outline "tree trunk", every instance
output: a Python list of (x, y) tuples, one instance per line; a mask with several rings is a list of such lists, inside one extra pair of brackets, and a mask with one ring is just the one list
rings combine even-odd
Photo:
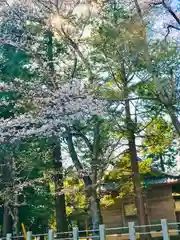
[(14, 236), (18, 236), (19, 232), (19, 210), (17, 204), (18, 206), (18, 194), (16, 193), (14, 193), (15, 197), (14, 195), (14, 204), (15, 206), (13, 208), (13, 234)]
[(12, 233), (12, 218), (9, 212), (8, 206), (7, 206), (5, 202), (4, 206), (3, 217), (3, 236), (5, 237), (7, 233)]
[[(135, 140), (135, 135), (133, 129), (133, 125), (131, 117), (130, 112), (129, 100), (126, 100), (125, 103), (126, 114), (126, 118), (128, 130), (128, 141), (130, 156), (131, 166), (132, 172), (132, 176), (136, 201), (137, 214), (139, 225), (148, 225), (147, 220), (145, 208), (145, 206), (143, 194), (141, 183), (141, 177), (139, 172), (139, 168), (137, 160), (137, 154)], [(150, 234), (147, 235), (143, 234), (139, 236), (141, 240), (150, 239)], [(140, 232), (148, 232), (148, 229), (145, 227), (141, 227), (140, 230)]]
[(4, 236), (8, 233), (12, 233), (13, 227), (13, 221), (12, 216), (10, 210), (9, 202), (11, 199), (11, 201), (13, 200), (12, 197), (13, 196), (11, 186), (13, 181), (12, 174), (12, 158), (8, 156), (4, 158), (4, 164), (2, 168), (2, 173), (3, 179), (2, 188), (10, 189), (6, 191), (6, 195), (4, 201), (3, 218), (3, 236)]
[(92, 221), (92, 225), (93, 235), (94, 236), (98, 235), (99, 224), (102, 223), (102, 218), (100, 210), (100, 202), (97, 196), (97, 192), (95, 188), (94, 190), (92, 187), (90, 198), (89, 196), (89, 204), (90, 216)]
[(57, 232), (63, 233), (68, 231), (68, 226), (66, 212), (65, 196), (62, 192), (63, 186), (63, 175), (61, 150), (61, 146), (58, 140), (54, 143), (53, 150), (53, 162), (55, 171), (54, 175), (55, 193), (55, 200), (56, 218), (56, 226)]
[(93, 226), (93, 230), (94, 234), (96, 234), (99, 227), (99, 225), (102, 220), (102, 218), (100, 208), (100, 200), (98, 199), (97, 192), (98, 165), (100, 153), (100, 135), (100, 127), (102, 122), (101, 121), (97, 119), (96, 126), (95, 124), (94, 131), (93, 143), (92, 154), (91, 168), (92, 174), (92, 185), (91, 204), (91, 208), (93, 219), (92, 218)]
[(103, 218), (101, 210), (100, 202), (100, 198), (98, 196), (97, 198), (97, 205), (99, 216), (99, 224), (103, 224)]
[[(132, 177), (133, 181), (134, 191), (136, 202), (137, 214), (139, 225), (147, 225), (147, 221), (143, 193), (141, 183), (141, 177), (139, 172), (139, 168), (137, 160), (137, 153), (135, 139), (135, 134), (136, 126), (131, 117), (130, 107), (130, 103), (128, 99), (129, 94), (128, 91), (128, 79), (126, 78), (125, 67), (124, 69), (124, 64), (122, 64), (122, 73), (124, 90), (125, 104), (125, 109), (126, 125), (128, 137), (128, 142), (130, 158), (132, 173)], [(144, 240), (150, 238), (150, 235), (148, 235), (142, 234), (141, 236), (140, 234), (140, 239)], [(139, 229), (141, 230), (139, 231), (146, 232), (146, 227), (143, 227)]]
[[(57, 232), (64, 233), (68, 231), (67, 216), (66, 217), (65, 195), (63, 194), (56, 196), (55, 199), (56, 218), (56, 228)], [(57, 187), (55, 191), (57, 191), (60, 189), (58, 188)], [(62, 238), (62, 235), (61, 236)]]
[(133, 131), (133, 125), (130, 113), (129, 100), (126, 100), (125, 103), (126, 114), (126, 118), (128, 130), (128, 144), (129, 148), (131, 165), (134, 188), (134, 192), (136, 196), (136, 205), (137, 209), (138, 219), (140, 225), (146, 225), (145, 210), (144, 204), (142, 191), (141, 186), (141, 179), (137, 160), (137, 156), (135, 140), (135, 135)]
[[(62, 233), (62, 232), (66, 232), (68, 231), (68, 227), (66, 211), (65, 196), (62, 192), (63, 186), (63, 175), (61, 150), (61, 146), (59, 141), (57, 137), (56, 136), (54, 140), (53, 153), (53, 162), (55, 171), (54, 175), (55, 195), (55, 199), (56, 219), (56, 231)], [(53, 60), (53, 33), (50, 25), (50, 28), (46, 31), (48, 41), (47, 44), (47, 54), (49, 62), (48, 63), (49, 68), (50, 72), (50, 78), (49, 76), (48, 86), (55, 89), (56, 87), (56, 83), (54, 67)]]
[(180, 137), (180, 122), (178, 118), (175, 113), (175, 112), (172, 108), (168, 107), (166, 107), (166, 108), (171, 119), (172, 123), (178, 134)]
[[(102, 219), (100, 212), (100, 205), (98, 197), (97, 198), (96, 183), (95, 176), (92, 177), (92, 178), (84, 173), (82, 173), (83, 175), (83, 183), (84, 181), (86, 195), (89, 200), (89, 211), (92, 222), (93, 233), (96, 235), (97, 234), (97, 230), (99, 226), (100, 222), (100, 219)], [(67, 129), (67, 136), (66, 138), (68, 146), (69, 152), (69, 153), (74, 164), (76, 169), (81, 173), (83, 170), (82, 164), (80, 162), (78, 157), (74, 146), (71, 132)], [(93, 174), (94, 172), (96, 170), (93, 170)]]

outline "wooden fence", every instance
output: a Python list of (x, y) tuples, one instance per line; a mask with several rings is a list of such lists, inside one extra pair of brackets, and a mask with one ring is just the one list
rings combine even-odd
[(163, 218), (159, 224), (143, 225), (138, 226), (133, 222), (129, 222), (127, 227), (108, 228), (104, 225), (100, 225), (98, 229), (94, 230), (89, 230), (85, 231), (80, 230), (76, 227), (73, 228), (72, 231), (61, 233), (57, 233), (50, 229), (48, 233), (42, 234), (34, 234), (31, 232), (27, 232), (26, 238), (23, 236), (12, 236), (12, 234), (7, 234), (6, 238), (1, 238), (0, 240), (39, 240), (41, 236), (46, 240), (136, 240), (140, 238), (140, 235), (147, 235), (145, 234), (151, 235), (154, 239), (171, 240), (175, 235), (180, 240), (180, 222), (169, 222)]

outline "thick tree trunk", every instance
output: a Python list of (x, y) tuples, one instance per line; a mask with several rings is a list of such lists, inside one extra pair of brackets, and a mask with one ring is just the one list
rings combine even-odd
[[(56, 228), (57, 232), (64, 233), (68, 231), (67, 216), (66, 217), (65, 195), (63, 194), (56, 196), (55, 199), (56, 218)], [(56, 190), (57, 192), (57, 189)], [(61, 236), (62, 238), (62, 235)]]
[(63, 233), (68, 231), (68, 226), (66, 212), (65, 196), (62, 192), (63, 186), (63, 175), (61, 151), (61, 147), (59, 141), (56, 141), (53, 147), (53, 162), (55, 170), (54, 176), (55, 192), (55, 200), (56, 218), (56, 226), (57, 232)]
[(99, 225), (101, 222), (101, 215), (100, 210), (99, 199), (97, 198), (97, 194), (96, 189), (92, 189), (91, 192), (91, 196), (89, 198), (89, 204), (90, 214), (92, 222), (92, 225), (93, 235), (97, 235), (98, 233)]
[(97, 235), (98, 234), (99, 224), (102, 223), (102, 218), (100, 208), (100, 200), (98, 199), (96, 187), (95, 188), (91, 182), (91, 186), (90, 184), (86, 186), (87, 191), (86, 191), (88, 199), (89, 199), (89, 212), (92, 223), (92, 225), (91, 227), (93, 231), (93, 235)]

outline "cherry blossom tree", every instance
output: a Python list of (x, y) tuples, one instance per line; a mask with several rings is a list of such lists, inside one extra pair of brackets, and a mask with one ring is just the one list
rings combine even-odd
[[(16, 115), (11, 119), (1, 119), (0, 128), (1, 142), (7, 141), (14, 142), (34, 136), (49, 137), (53, 137), (53, 154), (55, 169), (54, 182), (55, 180), (56, 191), (62, 190), (62, 164), (60, 144), (59, 140), (63, 133), (77, 121), (81, 121), (85, 122), (94, 115), (104, 115), (104, 110), (106, 102), (97, 98), (97, 97), (89, 87), (89, 83), (93, 77), (87, 61), (82, 53), (79, 46), (78, 39), (74, 37), (77, 30), (70, 21), (70, 18), (66, 19), (62, 11), (58, 12), (56, 6), (49, 1), (42, 1), (39, 5), (36, 1), (31, 4), (30, 2), (16, 1), (10, 6), (6, 2), (1, 17), (2, 32), (1, 45), (8, 45), (26, 53), (29, 58), (29, 62), (22, 66), (33, 74), (32, 82), (28, 82), (23, 79), (13, 78), (10, 84), (6, 84), (7, 87), (12, 89), (21, 95), (21, 99), (15, 104), (22, 105), (28, 102), (31, 107), (26, 113)], [(64, 215), (64, 197), (61, 193), (56, 199), (56, 205), (60, 207)], [(62, 216), (57, 218), (57, 231), (66, 231), (59, 220)], [(82, 36), (82, 30), (78, 37)], [(57, 28), (57, 22), (60, 23)], [(91, 207), (93, 210), (93, 201)], [(55, 212), (59, 213), (60, 209)], [(79, 67), (79, 72), (76, 71)]]

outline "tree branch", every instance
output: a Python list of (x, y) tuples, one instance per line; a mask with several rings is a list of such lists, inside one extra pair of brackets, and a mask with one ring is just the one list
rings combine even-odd
[(167, 28), (167, 33), (165, 37), (165, 41), (166, 40), (170, 32), (171, 27), (172, 28), (176, 30), (180, 31), (180, 28), (177, 27), (172, 25), (168, 25)]
[[(155, 5), (153, 6), (161, 5), (166, 9), (175, 20), (178, 24), (179, 26), (180, 24), (180, 19), (177, 15), (172, 9), (165, 1), (166, 0), (163, 0), (160, 2), (150, 4), (150, 6)], [(166, 39), (169, 33), (171, 27), (172, 28), (173, 28), (179, 31), (180, 31), (180, 28), (177, 27), (172, 25), (168, 25), (168, 32), (166, 36)]]
[(69, 43), (70, 45), (74, 50), (80, 58), (82, 61), (84, 65), (86, 70), (87, 70), (88, 75), (88, 79), (89, 83), (92, 83), (93, 77), (93, 76), (90, 65), (87, 59), (86, 60), (82, 53), (79, 49), (79, 48), (76, 42), (72, 40), (64, 30), (61, 26), (61, 30), (64, 36)]
[(75, 132), (77, 133), (72, 133), (73, 136), (81, 137), (85, 142), (87, 146), (91, 152), (92, 154), (93, 150), (93, 147), (91, 143), (87, 137), (81, 132)]

